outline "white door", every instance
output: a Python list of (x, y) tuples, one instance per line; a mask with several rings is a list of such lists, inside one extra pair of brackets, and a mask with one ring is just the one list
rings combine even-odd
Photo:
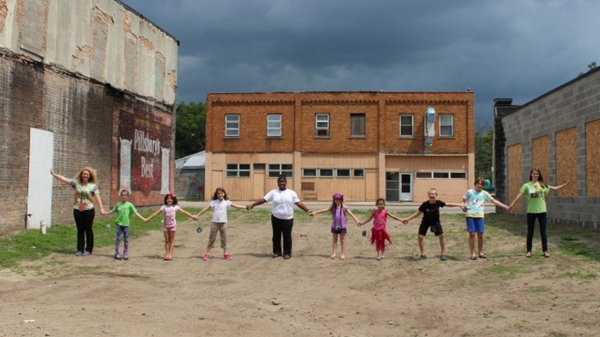
[(412, 174), (410, 173), (400, 173), (400, 178), (399, 176), (400, 184), (400, 201), (411, 201), (413, 200), (412, 189)]
[(40, 228), (41, 221), (45, 221), (47, 227), (51, 227), (52, 194), (53, 178), (50, 174), (50, 169), (53, 165), (53, 152), (54, 146), (53, 133), (43, 130), (31, 128), (30, 133), (29, 173), (28, 186), (27, 212), (30, 216), (28, 217), (27, 228)]

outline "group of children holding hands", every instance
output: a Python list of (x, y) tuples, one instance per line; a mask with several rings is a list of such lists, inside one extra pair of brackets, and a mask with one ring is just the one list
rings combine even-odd
[[(508, 206), (495, 199), (487, 192), (483, 190), (484, 178), (479, 178), (475, 181), (474, 188), (467, 190), (460, 203), (446, 203), (437, 199), (437, 190), (433, 188), (428, 191), (428, 200), (422, 203), (416, 212), (406, 218), (400, 218), (385, 209), (385, 200), (381, 198), (376, 200), (376, 207), (368, 219), (361, 222), (344, 203), (343, 194), (335, 193), (332, 197), (332, 204), (327, 208), (308, 213), (312, 216), (322, 213), (330, 213), (332, 217), (331, 229), (332, 239), (331, 259), (335, 259), (339, 240), (341, 247), (340, 260), (346, 259), (346, 236), (348, 229), (347, 216), (349, 215), (359, 227), (373, 221), (370, 239), (376, 248), (377, 260), (384, 259), (386, 241), (391, 244), (391, 237), (387, 229), (387, 218), (389, 217), (405, 224), (422, 214), (422, 219), (418, 231), (418, 242), (421, 260), (427, 258), (424, 249), (424, 238), (429, 230), (438, 238), (441, 251), (439, 258), (443, 261), (447, 260), (444, 232), (440, 220), (440, 207), (460, 207), (466, 214), (466, 226), (469, 236), (470, 260), (487, 258), (483, 251), (484, 219), (484, 203), (490, 202), (510, 212), (517, 201), (523, 196), (528, 197), (528, 204), (537, 207), (533, 216), (528, 215), (527, 257), (531, 257), (531, 249), (534, 223), (536, 218), (540, 224), (544, 256), (549, 257), (547, 245), (545, 211), (545, 197), (550, 189), (557, 190), (569, 183), (554, 187), (545, 184), (538, 169), (532, 169), (529, 182), (523, 186), (517, 198)], [(165, 241), (165, 253), (164, 260), (172, 260), (176, 228), (175, 213), (180, 212), (194, 220), (212, 208), (213, 213), (208, 243), (203, 259), (209, 260), (218, 232), (225, 260), (231, 260), (231, 256), (227, 250), (227, 208), (232, 207), (245, 210), (245, 206), (233, 204), (228, 198), (225, 189), (218, 187), (214, 193), (211, 202), (197, 214), (193, 215), (178, 206), (177, 197), (171, 192), (164, 197), (164, 205), (147, 218), (142, 217), (128, 200), (129, 193), (125, 190), (120, 192), (121, 200), (110, 212), (102, 212), (103, 215), (117, 213), (116, 225), (115, 259), (128, 259), (129, 237), (129, 218), (132, 213), (146, 223), (161, 213), (165, 214), (162, 222)], [(121, 256), (119, 249), (121, 236), (123, 236), (124, 250)], [(475, 238), (477, 238), (477, 253), (475, 253)]]

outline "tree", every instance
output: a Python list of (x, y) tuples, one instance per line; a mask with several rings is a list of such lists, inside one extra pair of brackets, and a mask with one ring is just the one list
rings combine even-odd
[(486, 179), (492, 179), (493, 151), (493, 129), (489, 127), (487, 123), (483, 125), (477, 126), (475, 130), (475, 169), (476, 177), (483, 177)]
[[(593, 70), (597, 68), (597, 64), (594, 60), (594, 62), (592, 62), (587, 66), (588, 68), (588, 72)], [(578, 76), (581, 76), (585, 74), (584, 72), (580, 72)]]
[(176, 113), (176, 128), (175, 151), (175, 157), (176, 159), (196, 153), (205, 149), (206, 130), (206, 108), (205, 103), (197, 102), (181, 102), (177, 104)]

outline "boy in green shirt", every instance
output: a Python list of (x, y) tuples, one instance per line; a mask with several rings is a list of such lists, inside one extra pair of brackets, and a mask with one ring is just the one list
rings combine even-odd
[(128, 201), (129, 193), (127, 190), (120, 191), (121, 201), (117, 203), (111, 211), (102, 213), (104, 215), (115, 213), (118, 213), (115, 221), (117, 230), (116, 232), (115, 253), (114, 258), (120, 260), (121, 256), (119, 251), (121, 235), (123, 236), (124, 242), (123, 259), (128, 260), (129, 239), (130, 219), (130, 215), (133, 214), (146, 223), (146, 218), (140, 215), (134, 205)]

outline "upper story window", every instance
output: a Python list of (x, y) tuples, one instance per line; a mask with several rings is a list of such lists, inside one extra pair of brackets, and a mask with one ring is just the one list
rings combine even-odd
[(228, 137), (239, 137), (240, 133), (240, 116), (238, 115), (234, 115), (230, 114), (232, 115), (225, 115), (225, 136)]
[(328, 137), (329, 135), (329, 125), (330, 127), (329, 118), (329, 114), (316, 114), (315, 119), (315, 137)]
[(281, 137), (282, 135), (282, 118), (281, 114), (268, 114), (267, 117), (267, 137)]
[(442, 137), (449, 137), (454, 136), (453, 119), (453, 115), (440, 115), (439, 120), (439, 135)]
[(287, 177), (293, 177), (293, 168), (292, 164), (269, 164), (268, 167), (268, 177), (272, 178), (276, 178), (280, 176), (281, 175), (283, 175)]
[(364, 137), (366, 136), (365, 131), (365, 122), (366, 118), (364, 113), (352, 113), (351, 116), (351, 137)]
[(414, 118), (412, 114), (401, 114), (399, 120), (400, 129), (399, 132), (400, 137), (410, 137), (414, 136)]
[(229, 177), (250, 177), (250, 164), (227, 164), (226, 169), (226, 176)]

